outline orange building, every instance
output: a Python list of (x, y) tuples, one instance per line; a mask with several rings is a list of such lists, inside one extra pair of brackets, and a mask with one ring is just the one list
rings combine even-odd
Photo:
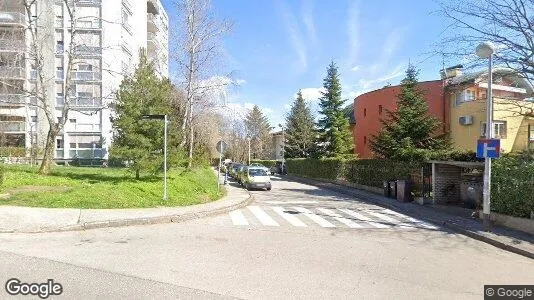
[[(396, 110), (397, 104), (397, 100), (396, 96), (402, 91), (400, 85), (386, 87), (360, 95), (354, 99), (354, 107), (355, 125), (350, 127), (353, 129), (353, 136), (355, 147), (355, 154), (360, 158), (372, 158), (373, 154), (369, 147), (369, 142), (373, 135), (378, 134), (382, 127), (380, 120), (387, 117), (386, 110)], [(425, 92), (425, 97), (429, 107), (429, 114), (435, 117), (443, 123), (443, 130), (448, 132), (449, 112), (449, 107), (445, 103), (443, 80), (434, 80), (434, 81), (419, 82), (419, 89)]]

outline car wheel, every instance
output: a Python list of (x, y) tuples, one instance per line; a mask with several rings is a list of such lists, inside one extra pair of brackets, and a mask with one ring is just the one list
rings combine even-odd
[(268, 186), (267, 191), (271, 191), (271, 187), (269, 187)]

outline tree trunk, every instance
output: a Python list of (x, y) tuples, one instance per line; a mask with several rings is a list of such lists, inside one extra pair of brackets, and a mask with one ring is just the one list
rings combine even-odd
[(138, 169), (136, 169), (136, 175), (135, 176), (136, 180), (139, 180), (140, 178), (140, 170)]
[(193, 154), (194, 136), (194, 128), (191, 123), (190, 126), (190, 136), (189, 153), (188, 168), (191, 169), (192, 167)]
[(57, 134), (57, 132), (51, 129), (48, 132), (43, 158), (39, 169), (38, 174), (44, 175), (48, 175), (50, 172), (51, 167), (53, 158), (54, 158), (54, 154), (55, 138)]

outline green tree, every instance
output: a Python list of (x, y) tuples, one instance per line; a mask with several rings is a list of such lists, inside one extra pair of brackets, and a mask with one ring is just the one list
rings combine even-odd
[[(141, 51), (140, 62), (132, 77), (126, 77), (122, 82), (117, 93), (117, 98), (113, 108), (114, 114), (112, 121), (114, 132), (113, 143), (110, 152), (111, 157), (127, 161), (131, 170), (135, 173), (136, 178), (139, 179), (141, 171), (148, 171), (154, 173), (162, 169), (163, 161), (162, 155), (164, 123), (160, 120), (142, 120), (141, 115), (158, 114), (166, 114), (171, 115), (172, 111), (170, 101), (173, 85), (166, 79), (161, 79), (157, 77), (153, 67), (147, 60), (145, 53)], [(176, 133), (171, 129), (178, 126), (168, 126), (169, 132), (168, 150), (173, 149), (176, 142)]]
[(406, 72), (406, 76), (401, 82), (401, 92), (397, 96), (397, 110), (386, 110), (386, 118), (381, 120), (382, 128), (378, 135), (372, 135), (370, 142), (370, 147), (377, 156), (384, 158), (400, 159), (404, 160), (423, 159), (430, 154), (430, 151), (445, 150), (451, 147), (448, 138), (444, 135), (439, 133), (440, 121), (428, 115), (428, 104), (424, 97), (424, 91), (418, 90), (418, 70), (410, 64)]
[(323, 82), (324, 91), (319, 103), (321, 109), (320, 114), (324, 115), (318, 122), (320, 151), (322, 156), (331, 157), (350, 154), (353, 147), (351, 134), (349, 128), (349, 122), (345, 115), (343, 108), (345, 101), (341, 97), (341, 87), (338, 70), (336, 64), (332, 61), (327, 69), (327, 75)]
[(251, 111), (247, 115), (245, 120), (246, 136), (250, 139), (251, 151), (251, 158), (261, 159), (266, 158), (269, 154), (270, 149), (269, 145), (270, 137), (270, 133), (271, 127), (266, 116), (262, 113), (259, 107), (256, 104)]
[(306, 158), (310, 156), (315, 146), (315, 135), (316, 135), (313, 115), (309, 107), (306, 103), (302, 95), (301, 91), (299, 91), (296, 98), (293, 103), (290, 111), (286, 118), (286, 125), (287, 129), (285, 133), (285, 156), (288, 158)]

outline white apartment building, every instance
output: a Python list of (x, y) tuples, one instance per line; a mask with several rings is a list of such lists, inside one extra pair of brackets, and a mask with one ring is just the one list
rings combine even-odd
[[(61, 118), (61, 108), (64, 104), (63, 88), (66, 81), (67, 51), (75, 50), (79, 63), (73, 64), (71, 72), (71, 91), (68, 98), (71, 106), (64, 128), (57, 138), (55, 156), (57, 160), (70, 160), (74, 158), (107, 158), (112, 136), (111, 112), (108, 107), (114, 100), (116, 92), (124, 76), (132, 73), (139, 60), (139, 49), (146, 49), (149, 60), (153, 61), (157, 71), (162, 77), (168, 77), (168, 16), (159, 0), (69, 0), (68, 5), (62, 0), (38, 0), (32, 13), (37, 20), (41, 41), (51, 51), (43, 51), (44, 63), (43, 73), (49, 74), (55, 80), (47, 81), (48, 98), (53, 100), (57, 118)], [(23, 92), (23, 87), (29, 87), (36, 82), (37, 73), (27, 61), (29, 40), (27, 28), (28, 20), (20, 0), (0, 0), (0, 147), (43, 147), (48, 129), (48, 123), (42, 111), (29, 104), (34, 101)], [(76, 49), (70, 49), (71, 21), (67, 12), (67, 7), (75, 7)]]

